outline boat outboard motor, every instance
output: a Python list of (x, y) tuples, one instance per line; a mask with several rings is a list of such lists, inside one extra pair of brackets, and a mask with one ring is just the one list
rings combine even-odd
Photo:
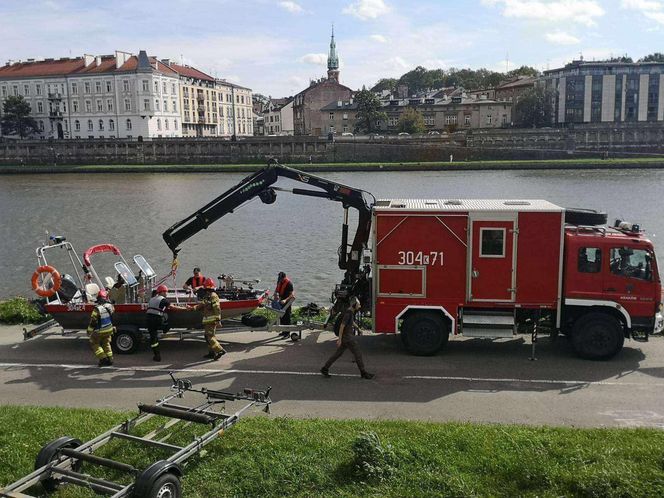
[(72, 276), (65, 273), (62, 277), (61, 285), (57, 293), (62, 303), (66, 303), (70, 302), (79, 290)]

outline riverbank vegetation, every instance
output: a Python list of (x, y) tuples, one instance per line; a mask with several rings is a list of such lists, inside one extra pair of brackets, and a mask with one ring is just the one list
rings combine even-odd
[[(284, 163), (289, 166), (309, 172), (388, 171), (424, 171), (501, 170), (598, 169), (647, 168), (664, 168), (664, 157), (641, 157), (637, 158), (613, 158), (609, 159), (589, 158), (534, 160), (487, 160), (465, 161), (399, 162), (347, 162), (325, 163)], [(153, 172), (194, 173), (207, 172), (211, 173), (224, 172), (253, 172), (265, 167), (265, 162), (250, 164), (197, 164), (185, 165), (181, 164), (99, 165), (0, 165), (0, 174), (42, 174), (65, 173), (149, 173)]]
[[(449, 423), (442, 424), (398, 421), (359, 421), (303, 420), (257, 416), (245, 419), (206, 448), (205, 454), (192, 459), (183, 479), (183, 495), (188, 497), (263, 496), (530, 496), (638, 497), (664, 496), (664, 432), (650, 429), (580, 429)], [(111, 411), (5, 406), (0, 408), (0, 455), (0, 486), (15, 480), (33, 470), (34, 458), (43, 444), (64, 434), (87, 440), (133, 415)], [(150, 459), (164, 458), (157, 450), (135, 450), (129, 443), (117, 441), (99, 451), (100, 456), (115, 457), (138, 466), (146, 466)], [(93, 496), (71, 486), (56, 493), (58, 497)], [(103, 475), (103, 469), (95, 468), (94, 475)]]
[(0, 323), (5, 324), (37, 324), (43, 322), (46, 317), (41, 313), (36, 305), (23, 297), (17, 297), (4, 301), (0, 301)]

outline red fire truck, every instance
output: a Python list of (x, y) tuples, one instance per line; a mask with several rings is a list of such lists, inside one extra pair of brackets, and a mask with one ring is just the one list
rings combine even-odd
[[(400, 333), (406, 348), (416, 355), (432, 355), (445, 346), (451, 336), (495, 338), (513, 337), (520, 333), (536, 334), (544, 325), (553, 334), (567, 334), (579, 356), (592, 359), (608, 359), (621, 350), (625, 338), (646, 341), (649, 335), (663, 331), (662, 290), (653, 246), (637, 225), (618, 221), (614, 227), (606, 227), (607, 215), (588, 210), (569, 210), (542, 200), (425, 200), (405, 199), (377, 200), (367, 192), (271, 162), (267, 167), (253, 174), (188, 217), (170, 227), (162, 236), (176, 257), (181, 243), (256, 196), (268, 204), (273, 203), (280, 188), (272, 186), (281, 177), (300, 182), (317, 190), (294, 188), (289, 192), (341, 202), (345, 210), (338, 267), (345, 270), (344, 279), (334, 288), (332, 318), (346, 308), (350, 296), (358, 296), (366, 313), (371, 313), (374, 333)], [(348, 236), (349, 206), (358, 211), (358, 228), (351, 243)]]
[(592, 359), (608, 359), (621, 350), (625, 337), (646, 340), (649, 334), (661, 332), (664, 324), (661, 312), (662, 291), (652, 244), (637, 225), (618, 221), (615, 227), (605, 227), (606, 215), (582, 210), (567, 210), (544, 200), (378, 200), (373, 207), (374, 333), (401, 333), (406, 347), (415, 354), (433, 354), (442, 348), (451, 336), (499, 338), (513, 336), (522, 331), (532, 332), (536, 324), (548, 323), (550, 329), (568, 335), (579, 356)]

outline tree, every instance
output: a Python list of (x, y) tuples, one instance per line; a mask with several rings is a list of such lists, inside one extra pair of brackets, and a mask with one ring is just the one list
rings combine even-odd
[(552, 103), (553, 95), (552, 91), (540, 86), (535, 87), (524, 92), (520, 95), (513, 109), (513, 120), (516, 126), (521, 127), (539, 127), (550, 126), (553, 120), (553, 107)]
[(398, 122), (398, 131), (413, 134), (423, 133), (426, 128), (423, 116), (418, 110), (409, 107), (401, 115)]
[(378, 97), (372, 92), (363, 87), (363, 89), (354, 95), (354, 99), (358, 106), (356, 117), (355, 132), (371, 133), (377, 130), (377, 122), (381, 120), (387, 120), (387, 114), (381, 110), (381, 103)]
[(381, 78), (371, 89), (372, 92), (377, 92), (379, 93), (385, 90), (388, 90), (393, 93), (396, 89), (398, 80), (393, 78)]
[(639, 58), (639, 62), (664, 62), (664, 53), (656, 52), (652, 54), (650, 54), (640, 59)]
[(38, 125), (34, 118), (30, 117), (31, 108), (28, 102), (26, 102), (22, 96), (8, 96), (3, 105), (3, 115), (0, 121), (3, 135), (17, 135), (22, 139), (30, 136), (38, 131)]

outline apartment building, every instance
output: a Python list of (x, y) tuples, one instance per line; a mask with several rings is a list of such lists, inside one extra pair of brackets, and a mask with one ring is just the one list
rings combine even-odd
[(264, 108), (263, 113), (264, 134), (269, 135), (294, 135), (293, 112), (293, 104), (294, 100), (291, 96), (287, 98), (271, 99)]
[(554, 124), (645, 122), (664, 122), (664, 63), (589, 62), (581, 60), (576, 60), (562, 68), (545, 71), (540, 83), (553, 92)]
[(29, 59), (23, 62), (8, 63), (0, 68), (0, 113), (5, 99), (9, 96), (22, 96), (31, 106), (32, 114), (39, 126), (38, 138), (96, 138), (177, 137), (182, 135), (181, 117), (179, 107), (179, 79), (178, 74), (141, 50), (137, 56), (117, 50), (113, 55), (86, 55), (82, 57), (38, 60)]

